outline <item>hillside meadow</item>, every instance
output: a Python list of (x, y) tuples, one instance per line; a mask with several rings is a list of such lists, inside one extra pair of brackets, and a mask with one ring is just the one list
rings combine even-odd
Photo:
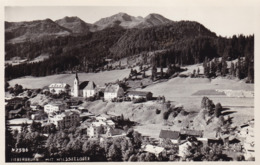
[[(22, 85), (25, 88), (33, 89), (42, 88), (51, 84), (52, 83), (66, 83), (72, 86), (75, 76), (75, 74), (57, 74), (59, 75), (54, 75), (43, 77), (36, 77), (28, 76), (11, 80), (12, 81), (9, 81), (10, 86), (14, 86), (16, 84)], [(117, 80), (121, 80), (129, 75), (130, 71), (130, 69), (125, 69), (123, 70), (117, 70), (107, 71), (96, 73), (78, 73), (79, 81), (94, 81), (97, 85), (102, 86), (106, 83), (110, 82), (114, 82)]]
[[(216, 78), (211, 80), (206, 78), (184, 78), (176, 77), (160, 83), (156, 82), (143, 89), (138, 89), (136, 90), (151, 91), (154, 96), (165, 96), (166, 100), (170, 100), (172, 105), (182, 105), (186, 111), (199, 113), (200, 109), (201, 101), (204, 96), (209, 97), (215, 104), (219, 102), (225, 109), (225, 116), (235, 117), (233, 119), (234, 125), (238, 126), (246, 122), (254, 117), (254, 97), (229, 97), (225, 95), (214, 95), (214, 90), (248, 91), (254, 93), (254, 84), (246, 84), (244, 81), (236, 79)], [(108, 103), (100, 101), (93, 102), (85, 103), (82, 105), (95, 114), (101, 114), (107, 112), (111, 112), (119, 114), (119, 115), (124, 114), (125, 117), (137, 122), (141, 124), (134, 128), (143, 134), (157, 138), (161, 129), (181, 129), (178, 127), (164, 125), (162, 114), (158, 115), (154, 114), (156, 109), (160, 109), (164, 111), (162, 105), (151, 101), (146, 103), (134, 104), (130, 102), (116, 103)], [(46, 77), (25, 77), (17, 79), (14, 79), (9, 82), (12, 87), (16, 84), (20, 84), (25, 88), (41, 88), (55, 82), (64, 82), (72, 85), (75, 75), (76, 74), (60, 74)], [(94, 73), (78, 73), (80, 81), (93, 81), (98, 85), (103, 87), (105, 83), (114, 82), (119, 79), (121, 80), (129, 75), (131, 69), (125, 69), (123, 70), (117, 70)], [(195, 66), (187, 70), (191, 71), (197, 67)], [(195, 93), (201, 93), (198, 95)]]

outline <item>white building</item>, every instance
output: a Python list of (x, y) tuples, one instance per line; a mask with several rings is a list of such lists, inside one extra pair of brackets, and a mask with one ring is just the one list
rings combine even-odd
[(53, 123), (58, 128), (68, 128), (79, 123), (80, 119), (80, 116), (78, 112), (73, 110), (66, 110), (66, 111), (59, 114), (54, 115), (48, 118), (48, 122), (51, 123)]
[(178, 156), (183, 157), (181, 158), (185, 158), (187, 155), (188, 153), (189, 155), (189, 149), (192, 145), (192, 143), (188, 141), (184, 142), (183, 144), (179, 145), (179, 151)]
[(66, 92), (65, 93), (69, 92), (70, 88), (70, 86), (68, 84), (64, 83), (53, 83), (49, 85), (49, 90), (51, 93), (58, 94), (62, 92)]
[(93, 97), (96, 93), (96, 89), (95, 91), (96, 85), (93, 81), (90, 81), (87, 86), (83, 89), (83, 96), (84, 98), (89, 97)]
[(104, 93), (104, 99), (107, 100), (112, 100), (114, 98), (120, 97), (124, 96), (124, 92), (123, 88), (122, 88), (117, 84), (111, 84), (107, 86)]
[(65, 110), (65, 104), (61, 103), (50, 103), (44, 106), (44, 112), (45, 112), (49, 115), (54, 115), (52, 114), (57, 113)]

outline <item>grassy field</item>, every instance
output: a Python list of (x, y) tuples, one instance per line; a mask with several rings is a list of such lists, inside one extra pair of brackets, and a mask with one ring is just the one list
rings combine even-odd
[(207, 90), (200, 90), (192, 94), (193, 96), (196, 95), (205, 95), (203, 96), (208, 95), (226, 95), (224, 94), (226, 93), (217, 91), (215, 90), (209, 89)]
[[(21, 78), (14, 79), (10, 81), (9, 82), (11, 86), (14, 86), (15, 84), (19, 84), (23, 86), (24, 88), (28, 88), (32, 89), (41, 88), (45, 86), (49, 85), (52, 83), (57, 83), (62, 82), (66, 83), (70, 85), (73, 85), (74, 77), (75, 79), (75, 74), (60, 74), (58, 75), (54, 75), (43, 77), (33, 77), (29, 76)], [(107, 71), (96, 73), (78, 73), (79, 79), (81, 81), (94, 81), (97, 85), (104, 86), (104, 84), (110, 82), (114, 82), (118, 79), (121, 80), (129, 75), (130, 71), (130, 69), (126, 69), (122, 70), (117, 70)]]

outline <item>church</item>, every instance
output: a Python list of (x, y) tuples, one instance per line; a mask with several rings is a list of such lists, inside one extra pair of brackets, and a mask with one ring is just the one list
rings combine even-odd
[(92, 81), (84, 81), (80, 82), (78, 76), (77, 72), (74, 80), (73, 87), (71, 90), (71, 95), (74, 97), (85, 97), (83, 98), (89, 97), (93, 97), (96, 93), (96, 84)]

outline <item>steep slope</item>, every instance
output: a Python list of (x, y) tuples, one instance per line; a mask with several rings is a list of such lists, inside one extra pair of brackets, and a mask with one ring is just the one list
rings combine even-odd
[[(153, 51), (158, 50), (169, 49), (174, 47), (184, 45), (182, 46), (187, 46), (188, 42), (192, 41), (197, 37), (216, 38), (215, 34), (207, 29), (202, 25), (196, 22), (185, 21), (175, 22), (170, 22), (159, 17), (155, 17), (156, 19), (145, 19), (150, 20), (150, 24), (147, 24), (147, 26), (152, 24), (157, 25), (163, 22), (167, 23), (159, 26), (152, 26), (147, 28), (135, 29), (131, 29), (126, 32), (110, 50), (114, 54), (120, 57), (124, 57), (130, 54), (135, 54), (139, 53), (143, 51)], [(152, 18), (153, 16), (148, 17)]]
[(92, 27), (92, 25), (85, 22), (79, 18), (77, 17), (64, 17), (64, 18), (54, 21), (61, 26), (66, 28), (70, 30), (74, 33), (88, 33)]
[[(144, 18), (140, 17), (134, 17), (124, 13), (120, 13), (110, 17), (104, 18), (92, 25), (88, 24), (76, 17), (66, 17), (55, 22), (49, 19), (39, 21), (21, 22), (14, 23), (10, 22), (5, 22), (5, 60), (9, 60), (15, 57), (19, 57), (23, 59), (31, 60), (43, 54), (48, 54), (51, 58), (36, 64), (25, 64), (17, 66), (10, 66), (6, 65), (6, 77), (11, 79), (27, 75), (40, 76), (44, 76), (53, 74), (64, 71), (70, 71), (74, 69), (91, 72), (101, 70), (107, 64), (106, 59), (118, 60), (125, 57), (128, 59), (134, 57), (133, 55), (144, 58), (145, 63), (150, 64), (151, 61), (159, 66), (166, 67), (169, 63), (174, 64), (187, 65), (204, 62), (206, 56), (210, 59), (224, 56), (231, 59), (235, 59), (239, 56), (247, 56), (253, 59), (254, 51), (254, 36), (243, 36), (228, 38), (219, 37), (215, 34), (197, 22), (185, 21), (174, 22), (158, 14), (151, 14)], [(41, 71), (37, 70), (41, 65)]]
[(5, 31), (6, 41), (8, 41), (12, 43), (16, 43), (23, 42), (29, 40), (35, 40), (40, 39), (47, 36), (64, 36), (68, 35), (72, 32), (71, 31), (65, 28), (60, 26), (51, 20), (49, 19), (44, 19), (46, 20), (41, 20), (26, 22), (5, 22)]

